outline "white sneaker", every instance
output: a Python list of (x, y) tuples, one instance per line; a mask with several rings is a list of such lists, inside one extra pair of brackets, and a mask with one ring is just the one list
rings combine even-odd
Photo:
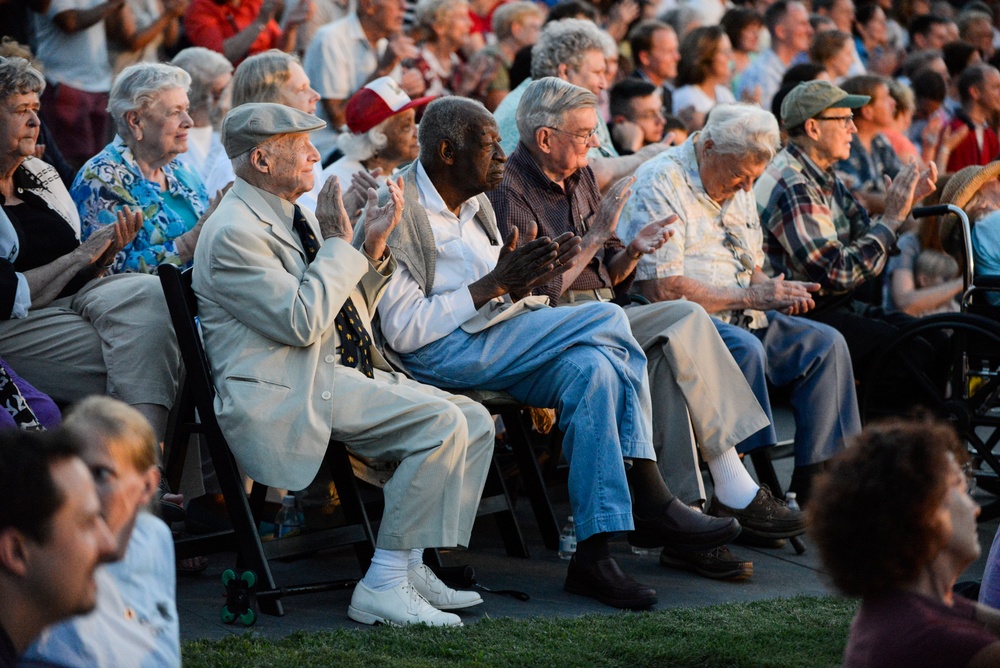
[(449, 610), (469, 608), (481, 604), (483, 600), (478, 592), (452, 589), (439, 579), (433, 571), (425, 564), (420, 565), (408, 571), (408, 580), (412, 587), (424, 597), (431, 605), (440, 610)]
[(372, 590), (359, 581), (354, 590), (348, 612), (349, 618), (364, 624), (372, 624), (381, 623), (393, 626), (403, 626), (413, 624), (425, 624), (431, 626), (462, 626), (462, 620), (456, 615), (440, 611), (434, 607), (408, 583), (404, 583), (390, 590), (378, 592)]

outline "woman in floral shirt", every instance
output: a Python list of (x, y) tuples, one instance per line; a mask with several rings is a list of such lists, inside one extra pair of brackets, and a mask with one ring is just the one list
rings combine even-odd
[(109, 106), (118, 134), (104, 150), (85, 164), (74, 180), (71, 193), (83, 223), (83, 238), (116, 221), (116, 212), (126, 205), (143, 213), (145, 222), (133, 241), (122, 250), (113, 261), (110, 271), (152, 273), (160, 263), (190, 266), (202, 224), (208, 215), (208, 196), (199, 176), (174, 158), (187, 150), (187, 137), (192, 121), (188, 113), (187, 89), (190, 84), (190, 76), (179, 68), (163, 64), (143, 63), (126, 68), (116, 80), (111, 93)]

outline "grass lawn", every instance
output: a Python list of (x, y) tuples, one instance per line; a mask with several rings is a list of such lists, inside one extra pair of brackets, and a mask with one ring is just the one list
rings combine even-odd
[(192, 641), (183, 643), (183, 665), (190, 668), (223, 666), (356, 667), (518, 666), (548, 668), (576, 666), (637, 668), (645, 666), (680, 667), (815, 667), (840, 665), (849, 625), (858, 603), (849, 599), (800, 597), (791, 599), (729, 604), (704, 608), (585, 616), (577, 618), (485, 619), (461, 629), (436, 629), (417, 627), (398, 629), (385, 627), (313, 633), (297, 633), (277, 641), (256, 638), (250, 633), (217, 641)]

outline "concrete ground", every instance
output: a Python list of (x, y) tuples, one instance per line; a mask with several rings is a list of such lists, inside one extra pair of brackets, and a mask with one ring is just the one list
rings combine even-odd
[[(461, 613), (466, 625), (487, 617), (576, 616), (589, 613), (617, 614), (617, 611), (588, 598), (566, 594), (562, 589), (567, 563), (543, 547), (527, 498), (521, 498), (516, 509), (532, 556), (528, 559), (507, 558), (492, 519), (487, 517), (477, 522), (469, 550), (443, 553), (446, 565), (467, 564), (474, 567), (479, 584), (492, 589), (511, 589), (528, 593), (530, 601), (483, 592), (484, 604)], [(792, 597), (799, 595), (825, 596), (828, 592), (813, 548), (798, 556), (790, 545), (778, 550), (733, 546), (733, 552), (754, 562), (754, 576), (742, 582), (711, 581), (692, 573), (660, 567), (656, 551), (643, 555), (634, 555), (624, 539), (612, 543), (612, 552), (627, 573), (656, 589), (660, 601), (655, 609), (704, 606), (732, 602)], [(220, 576), (224, 569), (234, 567), (235, 553), (222, 553), (210, 556), (210, 568), (200, 576), (178, 578), (177, 595), (182, 640), (223, 638), (228, 634), (243, 634), (247, 629), (239, 625), (225, 626), (218, 615), (225, 601)], [(261, 615), (252, 630), (263, 637), (280, 638), (296, 631), (314, 631), (341, 628), (365, 629), (346, 617), (351, 591), (344, 590), (284, 598), (284, 617)], [(362, 576), (352, 550), (348, 548), (290, 562), (271, 561), (278, 586)], [(989, 548), (1000, 520), (980, 524), (982, 555), (959, 580), (980, 579)], [(786, 485), (792, 471), (790, 458), (776, 461), (779, 477)], [(790, 436), (789, 415), (777, 415), (779, 435)], [(569, 515), (569, 506), (556, 490), (556, 507), (559, 518)]]

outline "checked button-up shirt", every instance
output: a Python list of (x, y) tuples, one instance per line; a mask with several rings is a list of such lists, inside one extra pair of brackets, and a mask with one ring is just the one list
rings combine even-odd
[(820, 295), (840, 294), (848, 292), (880, 274), (896, 238), (893, 231), (878, 220), (872, 221), (865, 210), (832, 171), (823, 171), (794, 144), (790, 142), (772, 161), (754, 187), (759, 216), (765, 229), (764, 246), (771, 276), (784, 273), (786, 278), (819, 283), (822, 287)]

